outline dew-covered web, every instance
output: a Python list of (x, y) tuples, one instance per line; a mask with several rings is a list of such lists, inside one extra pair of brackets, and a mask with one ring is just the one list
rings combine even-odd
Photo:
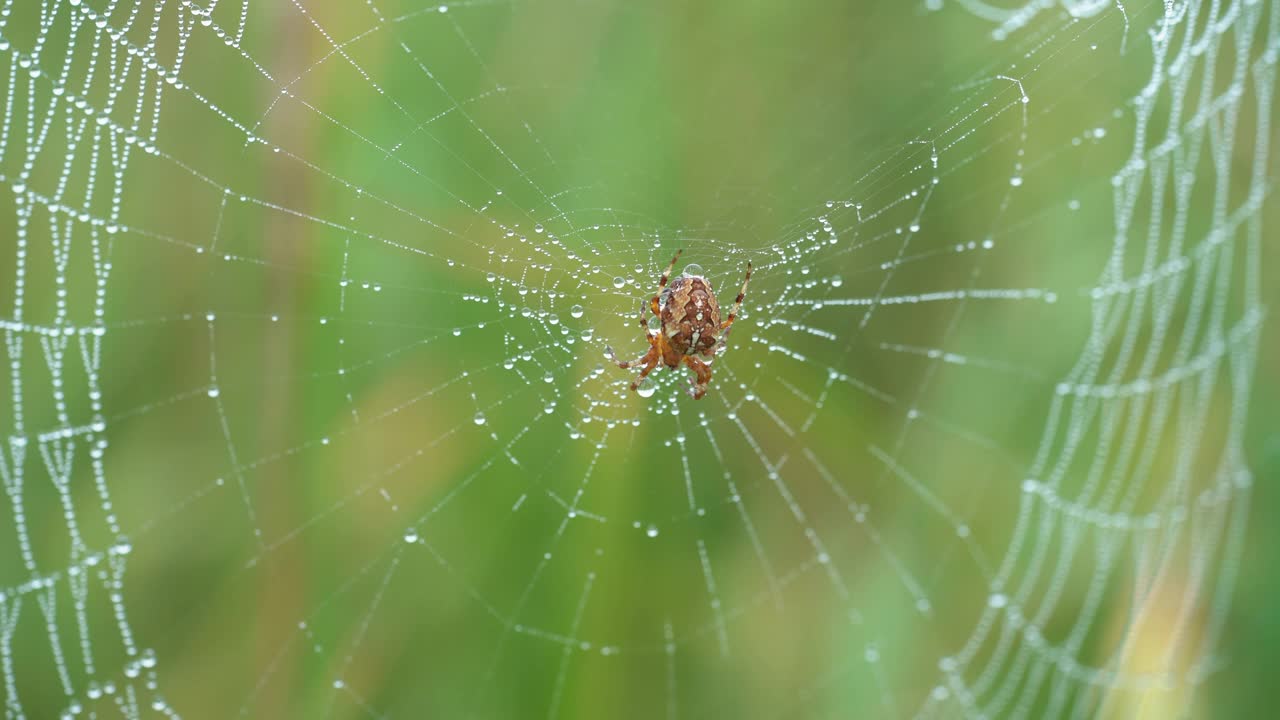
[[(780, 7), (774, 31), (812, 27), (791, 39), (734, 45), (735, 16), (698, 17), (677, 3), (413, 2), (14, 0), (0, 1), (0, 177), (5, 266), (0, 656), (6, 717), (478, 717), (1075, 716), (1189, 713), (1224, 660), (1220, 639), (1235, 584), (1252, 479), (1241, 448), (1260, 325), (1262, 214), (1276, 170), (1269, 151), (1280, 16), (1276, 0), (1071, 1), (886, 3), (865, 22), (894, 41), (875, 44), (849, 10)], [(647, 348), (638, 314), (677, 248), (706, 275), (727, 307), (751, 260), (756, 272), (704, 400), (687, 397), (688, 371), (657, 370), (637, 394), (603, 348), (633, 359)], [(752, 87), (760, 125), (715, 105)], [(750, 77), (753, 68), (782, 65), (795, 77)]]

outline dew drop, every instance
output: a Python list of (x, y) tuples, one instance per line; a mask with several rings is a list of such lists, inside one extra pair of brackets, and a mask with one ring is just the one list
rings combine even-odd
[(578, 304), (574, 304), (570, 309), (570, 313), (571, 317), (576, 318), (581, 318), (584, 313), (584, 308)]
[(473, 420), (476, 425), (485, 425), (487, 421), (486, 416), (481, 412), (477, 412), (474, 416)]

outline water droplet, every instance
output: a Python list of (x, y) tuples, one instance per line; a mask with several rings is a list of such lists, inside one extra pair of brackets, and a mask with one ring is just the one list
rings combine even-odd
[(646, 530), (646, 536), (650, 538), (654, 538), (658, 536), (659, 532), (658, 528), (650, 524)]
[(534, 227), (535, 232), (539, 234), (545, 233), (544, 232), (544, 226), (540, 224), (536, 224)]
[(704, 276), (704, 270), (698, 263), (688, 263), (683, 270), (683, 275), (687, 277)]
[(482, 425), (486, 424), (487, 420), (485, 415), (481, 412), (477, 412), (474, 416), (473, 420), (476, 425)]
[(656, 391), (656, 384), (646, 381), (638, 387), (636, 391), (639, 396), (645, 398), (652, 397)]
[(492, 283), (496, 281), (497, 277), (495, 273), (489, 272), (486, 277), (487, 282)]
[(578, 304), (574, 304), (570, 309), (570, 315), (574, 318), (581, 318), (584, 313), (584, 307)]
[(832, 287), (835, 288), (841, 287), (843, 283), (842, 277), (838, 275), (831, 277), (830, 282)]
[(612, 281), (614, 287), (621, 289), (625, 284), (625, 279), (619, 276), (615, 276)]
[(410, 544), (417, 543), (419, 539), (419, 536), (415, 529), (411, 528), (405, 531), (403, 538), (405, 542)]

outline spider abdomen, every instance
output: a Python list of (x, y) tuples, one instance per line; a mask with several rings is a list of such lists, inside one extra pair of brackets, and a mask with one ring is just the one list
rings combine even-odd
[(676, 356), (693, 355), (709, 355), (719, 338), (721, 322), (720, 310), (709, 281), (703, 276), (683, 276), (674, 280), (664, 292), (665, 300), (661, 313), (663, 332)]

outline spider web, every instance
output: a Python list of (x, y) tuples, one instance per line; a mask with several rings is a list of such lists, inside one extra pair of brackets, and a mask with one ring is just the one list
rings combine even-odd
[[(0, 541), (0, 657), (7, 717), (798, 716), (1040, 717), (1195, 713), (1220, 668), (1253, 480), (1242, 447), (1262, 314), (1260, 276), (1280, 15), (1275, 0), (929, 2), (863, 10), (788, 7), (719, 15), (623, 3), (169, 2), (0, 2), (0, 158), (6, 267), (3, 484), (12, 520)], [(704, 400), (685, 397), (686, 373), (658, 370), (638, 395), (602, 349), (633, 358), (646, 346), (635, 316), (675, 249), (729, 301), (750, 259), (757, 273)]]

